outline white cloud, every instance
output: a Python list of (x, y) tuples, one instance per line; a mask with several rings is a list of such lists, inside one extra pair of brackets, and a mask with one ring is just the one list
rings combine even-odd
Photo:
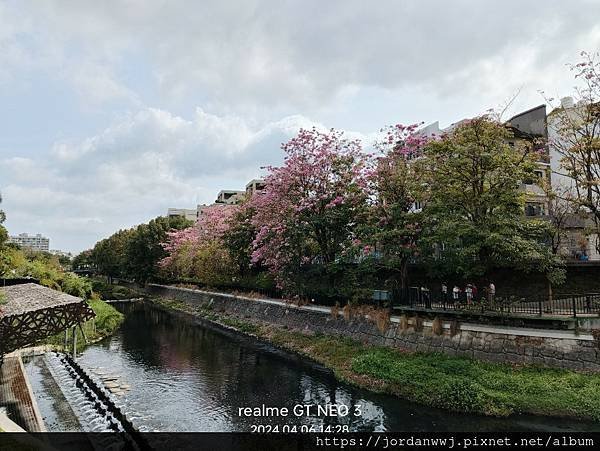
[[(500, 75), (517, 68), (512, 77), (502, 79), (506, 90), (499, 94), (505, 97), (524, 82), (516, 74), (542, 81), (562, 67), (565, 58), (575, 59), (580, 45), (591, 51), (600, 46), (597, 19), (600, 14), (600, 2), (547, 0), (542, 8), (536, 1), (511, 0), (499, 3), (468, 1), (380, 1), (376, 6), (362, 1), (331, 1), (279, 2), (248, 0), (242, 2), (90, 1), (69, 1), (45, 0), (31, 5), (18, 15), (30, 40), (19, 47), (15, 37), (20, 30), (11, 27), (0, 36), (12, 42), (9, 54), (34, 54), (72, 81), (89, 103), (120, 99), (138, 102), (132, 83), (112, 68), (126, 66), (133, 55), (143, 61), (162, 94), (181, 100), (190, 96), (202, 96), (203, 103), (228, 108), (285, 106), (291, 108), (306, 107), (317, 108), (358, 85), (396, 90), (411, 85), (425, 86), (439, 95), (459, 95), (471, 86), (496, 85)], [(5, 24), (18, 13), (6, 8), (0, 11), (0, 23)]]
[[(11, 231), (47, 232), (58, 247), (80, 249), (121, 227), (149, 220), (171, 206), (188, 206), (212, 200), (219, 188), (239, 188), (246, 180), (260, 175), (259, 166), (281, 162), (280, 144), (300, 128), (314, 125), (358, 130), (347, 135), (373, 141), (366, 132), (400, 120), (407, 123), (440, 119), (443, 125), (498, 105), (522, 87), (514, 109), (524, 109), (542, 102), (537, 90), (563, 95), (573, 84), (564, 63), (577, 61), (579, 51), (600, 49), (599, 1), (559, 1), (508, 0), (503, 2), (382, 0), (376, 4), (357, 0), (320, 1), (316, 0), (275, 2), (268, 0), (221, 1), (113, 0), (41, 0), (34, 2), (0, 2), (0, 102), (4, 94), (13, 102), (3, 117), (13, 120), (13, 109), (23, 115), (23, 120), (0, 122), (0, 185)], [(45, 130), (45, 120), (58, 111), (71, 119), (50, 121), (61, 129), (55, 133)], [(46, 132), (43, 139), (24, 135), (30, 130)], [(29, 124), (29, 111), (35, 111), (38, 123)], [(21, 94), (32, 103), (20, 103)], [(70, 106), (73, 96), (80, 105)]]
[[(159, 109), (147, 108), (116, 122), (98, 134), (79, 141), (56, 143), (47, 158), (35, 160), (21, 157), (8, 158), (0, 162), (0, 177), (9, 232), (43, 232), (51, 237), (56, 246), (79, 250), (93, 245), (96, 240), (126, 226), (131, 226), (165, 213), (168, 207), (194, 207), (196, 203), (211, 203), (221, 188), (243, 189), (245, 182), (262, 174), (261, 166), (281, 163), (283, 154), (279, 146), (301, 128), (324, 127), (302, 116), (291, 116), (255, 127), (239, 116), (217, 116), (198, 109), (193, 118), (188, 120)], [(367, 138), (359, 133), (349, 132), (350, 137)]]

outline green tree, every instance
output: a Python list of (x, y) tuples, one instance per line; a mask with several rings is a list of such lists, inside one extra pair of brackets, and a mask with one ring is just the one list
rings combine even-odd
[(232, 260), (237, 266), (238, 273), (242, 275), (247, 273), (252, 266), (251, 259), (253, 248), (252, 244), (256, 235), (256, 228), (251, 221), (255, 214), (255, 210), (247, 201), (235, 212), (229, 223), (229, 228), (225, 231), (222, 242), (229, 252)]
[(600, 53), (592, 54), (582, 52), (582, 61), (571, 68), (581, 85), (575, 92), (575, 101), (573, 105), (563, 104), (556, 107), (549, 115), (550, 144), (559, 156), (560, 166), (555, 172), (563, 190), (557, 194), (561, 198), (569, 202), (575, 211), (591, 218), (594, 222), (589, 234), (593, 238), (596, 249), (600, 252)]
[(110, 279), (114, 277), (132, 278), (138, 281), (144, 282), (156, 276), (158, 272), (157, 263), (167, 255), (162, 246), (167, 239), (170, 231), (183, 229), (192, 225), (192, 222), (180, 217), (157, 217), (147, 224), (143, 224), (131, 229), (119, 231), (109, 237), (98, 242), (91, 251), (89, 255), (83, 256), (75, 262), (80, 265), (84, 262), (93, 266)]
[[(8, 235), (7, 231), (3, 225), (2, 225), (5, 220), (5, 215), (4, 211), (0, 209), (0, 276), (5, 276), (7, 271), (9, 267), (9, 257), (7, 253), (6, 246), (8, 239)], [(0, 205), (2, 201), (2, 197), (0, 193)]]
[(524, 192), (521, 188), (522, 181), (533, 178), (538, 155), (528, 142), (514, 143), (512, 132), (503, 124), (484, 115), (464, 123), (440, 139), (429, 142), (424, 148), (424, 158), (418, 161), (426, 178), (425, 185), (429, 193), (428, 203), (424, 212), (426, 220), (424, 243), (424, 257), (438, 275), (456, 275), (466, 278), (485, 277), (496, 267), (512, 267), (528, 271), (535, 270), (546, 273), (556, 283), (563, 277), (557, 258), (553, 255), (548, 242), (551, 235), (551, 224), (545, 221), (524, 216)]
[(125, 269), (127, 264), (126, 255), (127, 244), (134, 232), (131, 228), (128, 230), (120, 230), (109, 237), (98, 242), (92, 250), (92, 259), (99, 271), (108, 277), (109, 281), (115, 277), (126, 277), (126, 273)]
[(142, 224), (135, 228), (131, 236), (126, 245), (126, 267), (124, 272), (129, 276), (140, 282), (144, 282), (155, 277), (158, 273), (158, 268), (157, 263), (167, 255), (162, 245), (168, 238), (167, 232), (184, 229), (191, 226), (193, 222), (181, 217), (157, 217), (146, 224)]
[(73, 270), (95, 269), (95, 265), (92, 256), (92, 250), (90, 249), (81, 252), (74, 257), (73, 258), (71, 264)]

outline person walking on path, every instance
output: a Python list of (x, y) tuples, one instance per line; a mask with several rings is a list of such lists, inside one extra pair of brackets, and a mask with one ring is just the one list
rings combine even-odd
[(459, 301), (460, 293), (461, 292), (460, 288), (456, 285), (455, 285), (452, 291), (453, 293), (453, 301), (455, 302)]
[(491, 280), (488, 287), (490, 302), (493, 302), (495, 297), (496, 292), (496, 288), (494, 283)]
[(473, 293), (473, 289), (471, 284), (467, 284), (465, 290), (466, 298), (468, 306), (469, 305), (472, 303)]

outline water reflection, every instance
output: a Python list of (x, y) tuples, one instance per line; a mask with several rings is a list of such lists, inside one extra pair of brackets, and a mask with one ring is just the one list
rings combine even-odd
[[(339, 383), (330, 374), (269, 347), (241, 337), (228, 336), (195, 323), (182, 315), (165, 312), (146, 304), (119, 306), (127, 312), (126, 321), (117, 335), (87, 349), (81, 359), (82, 365), (91, 368), (102, 368), (122, 377), (132, 388), (120, 401), (137, 424), (147, 430), (170, 431), (249, 431), (252, 424), (293, 425), (347, 424), (352, 431), (394, 430), (433, 431), (582, 430), (600, 429), (596, 424), (536, 417), (521, 417), (498, 419), (456, 414), (420, 406), (389, 396), (375, 394)], [(291, 415), (285, 418), (249, 418), (238, 415), (238, 408), (262, 406), (292, 408), (297, 404), (324, 405), (328, 403), (337, 403), (349, 406), (360, 405), (361, 416), (334, 417), (300, 416)]]

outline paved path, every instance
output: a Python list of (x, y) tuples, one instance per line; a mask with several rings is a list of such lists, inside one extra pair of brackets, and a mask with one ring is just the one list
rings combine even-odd
[(8, 417), (15, 423), (27, 431), (32, 432), (46, 432), (45, 426), (26, 376), (22, 362), (19, 355), (12, 355), (4, 357), (4, 362), (0, 368), (0, 407), (4, 408)]

